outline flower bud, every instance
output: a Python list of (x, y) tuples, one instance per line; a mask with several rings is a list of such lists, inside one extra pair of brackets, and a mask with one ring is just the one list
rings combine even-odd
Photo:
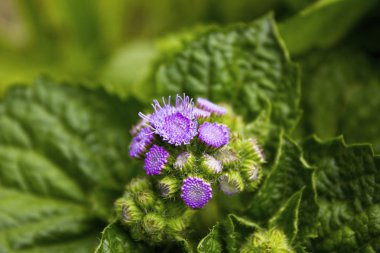
[(147, 213), (144, 217), (142, 221), (142, 226), (144, 230), (149, 237), (149, 239), (153, 240), (154, 242), (158, 242), (162, 241), (164, 234), (165, 222), (163, 218), (159, 214), (153, 213)]
[(120, 198), (115, 203), (117, 215), (121, 221), (124, 225), (128, 226), (138, 221), (142, 218), (143, 214), (141, 210), (140, 210), (132, 199)]
[(145, 239), (146, 237), (145, 233), (143, 229), (139, 223), (135, 223), (137, 224), (132, 225), (129, 230), (132, 238), (137, 241), (140, 241)]
[(225, 166), (227, 166), (236, 165), (239, 161), (239, 159), (235, 151), (228, 147), (224, 147), (216, 152), (214, 155), (215, 158), (219, 161)]
[(256, 252), (262, 252), (285, 253), (291, 253), (295, 252), (290, 246), (285, 235), (282, 231), (276, 229), (272, 229), (268, 231), (263, 230), (255, 232), (254, 234), (249, 237), (247, 241), (239, 251), (243, 253)]
[(154, 193), (150, 190), (146, 190), (134, 194), (134, 199), (137, 205), (142, 209), (148, 209), (154, 206), (155, 202), (155, 197)]
[(165, 198), (169, 198), (174, 197), (174, 196), (179, 189), (180, 187), (178, 180), (172, 177), (163, 177), (158, 183), (158, 188), (160, 192), (160, 195)]
[(241, 175), (243, 176), (244, 182), (245, 180), (247, 190), (255, 190), (258, 186), (261, 180), (262, 176), (261, 166), (250, 160), (246, 161), (245, 161), (241, 168)]
[(183, 170), (187, 171), (192, 169), (194, 165), (195, 161), (195, 159), (194, 155), (190, 152), (184, 151), (178, 155), (174, 163), (174, 168), (179, 170)]
[(239, 150), (239, 154), (240, 154), (243, 160), (251, 160), (257, 163), (258, 164), (264, 163), (265, 161), (264, 155), (259, 145), (258, 144), (256, 139), (247, 139), (249, 140), (244, 140), (240, 142), (238, 146)]
[(200, 165), (202, 169), (208, 173), (212, 174), (216, 174), (222, 172), (223, 167), (220, 161), (219, 161), (212, 156), (207, 154), (204, 154), (201, 159), (201, 163)]
[(233, 195), (237, 193), (242, 192), (244, 189), (244, 183), (242, 178), (238, 171), (229, 171), (219, 177), (219, 185), (221, 190), (227, 195)]
[(147, 190), (149, 190), (151, 187), (150, 183), (147, 178), (133, 178), (126, 187), (126, 191), (129, 195), (129, 193), (135, 194), (133, 193), (138, 193)]
[(167, 220), (167, 224), (169, 231), (173, 233), (175, 237), (175, 235), (184, 231), (187, 229), (191, 221), (191, 220), (195, 213), (195, 211), (191, 209), (185, 209), (183, 214), (180, 216), (175, 218), (171, 218)]

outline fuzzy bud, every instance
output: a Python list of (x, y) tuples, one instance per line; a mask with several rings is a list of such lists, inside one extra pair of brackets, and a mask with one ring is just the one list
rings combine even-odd
[(295, 252), (290, 246), (285, 235), (282, 231), (276, 229), (272, 229), (268, 231), (263, 230), (259, 230), (249, 237), (247, 241), (239, 251), (243, 253), (258, 252), (262, 252), (283, 253), (291, 253)]
[(146, 191), (137, 192), (139, 193), (134, 194), (134, 199), (137, 205), (142, 209), (148, 209), (153, 207), (155, 203), (155, 196), (153, 192), (149, 190), (144, 190)]
[(207, 173), (214, 174), (221, 173), (223, 168), (223, 167), (220, 161), (219, 161), (212, 156), (207, 154), (206, 154), (202, 156), (201, 161), (201, 166)]
[(164, 234), (165, 222), (163, 218), (158, 214), (154, 213), (147, 213), (144, 217), (142, 221), (142, 226), (144, 230), (149, 237), (149, 239), (153, 240), (154, 242), (158, 242), (162, 241)]
[(138, 193), (143, 191), (148, 190), (151, 188), (150, 183), (147, 178), (133, 178), (126, 187), (126, 191), (128, 194), (131, 193)]
[(142, 218), (143, 214), (142, 212), (135, 203), (132, 199), (120, 198), (115, 202), (116, 210), (117, 215), (121, 221), (122, 224), (128, 226), (138, 221)]
[(242, 178), (238, 171), (229, 171), (219, 177), (219, 185), (221, 190), (227, 195), (233, 195), (243, 191), (244, 189), (244, 183)]
[(236, 165), (239, 161), (239, 159), (235, 151), (228, 147), (224, 147), (216, 152), (214, 155), (215, 158), (219, 161), (225, 166), (227, 166)]
[(178, 190), (179, 190), (180, 186), (177, 179), (176, 179), (172, 177), (165, 177), (158, 181), (158, 188), (160, 192), (160, 195), (165, 198), (169, 198), (174, 197)]
[(191, 170), (193, 167), (195, 162), (195, 158), (193, 154), (190, 152), (184, 151), (178, 155), (173, 165), (173, 166), (175, 169), (184, 170)]
[(253, 161), (257, 163), (258, 164), (264, 163), (265, 161), (264, 155), (263, 152), (258, 144), (256, 139), (248, 139), (240, 142), (239, 149), (241, 157), (245, 160), (248, 159)]
[(241, 173), (245, 181), (247, 190), (251, 190), (249, 191), (255, 190), (258, 186), (260, 182), (262, 177), (262, 173), (261, 166), (252, 161), (249, 160), (245, 162), (244, 163), (241, 169)]

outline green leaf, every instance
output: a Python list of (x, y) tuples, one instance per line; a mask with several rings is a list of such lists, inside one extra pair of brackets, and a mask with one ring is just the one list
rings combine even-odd
[(110, 224), (103, 230), (101, 239), (99, 244), (95, 252), (96, 253), (120, 253), (129, 252), (127, 253), (151, 252), (151, 249), (147, 245), (134, 241), (122, 227), (114, 222)]
[(354, 0), (321, 0), (316, 2), (302, 11), (297, 15), (281, 23), (279, 27), (281, 33), (292, 55), (305, 53), (306, 52), (318, 48), (327, 48), (332, 46), (337, 43), (357, 24), (361, 17), (365, 15), (377, 1), (375, 0), (364, 0), (360, 1)]
[(379, 157), (374, 155), (370, 145), (359, 145), (347, 146), (344, 142), (342, 138), (338, 138), (323, 142), (314, 137), (307, 140), (302, 145), (304, 149), (306, 159), (317, 167), (316, 174), (316, 187), (318, 194), (318, 204), (320, 207), (318, 218), (321, 225), (319, 231), (319, 237), (312, 241), (313, 251), (318, 252), (380, 252), (380, 166)]
[(11, 88), (0, 103), (0, 252), (91, 252), (95, 246), (97, 234), (111, 216), (113, 201), (122, 193), (124, 183), (136, 172), (127, 154), (129, 141), (128, 130), (134, 120), (130, 115), (136, 115), (139, 103), (132, 99), (126, 103), (106, 94), (101, 90), (92, 90), (76, 86), (58, 85), (41, 78), (32, 86), (26, 87), (20, 86)]
[(271, 113), (271, 120), (273, 128), (283, 128), (289, 131), (293, 128), (300, 114), (299, 107), (299, 71), (296, 65), (292, 63), (277, 32), (273, 19), (267, 16), (249, 24), (238, 24), (222, 28), (214, 27), (198, 31), (190, 38), (183, 39), (178, 49), (171, 52), (166, 52), (157, 59), (152, 70), (149, 81), (154, 84), (154, 96), (169, 95), (185, 92), (193, 97), (207, 97), (216, 102), (227, 102), (232, 104), (235, 110), (242, 114), (250, 121), (255, 118), (268, 107), (268, 101), (272, 102)]
[(314, 236), (315, 232), (317, 208), (315, 197), (315, 192), (313, 176), (314, 170), (304, 161), (300, 147), (287, 137), (281, 137), (279, 147), (275, 164), (256, 195), (252, 199), (248, 212), (251, 218), (257, 221), (264, 225), (277, 211), (281, 206), (286, 205), (286, 203), (291, 196), (303, 189), (303, 197), (300, 204), (299, 225), (299, 232), (302, 237)]
[(221, 240), (220, 235), (219, 226), (217, 223), (211, 230), (208, 235), (207, 235), (202, 239), (198, 245), (197, 250), (198, 252), (203, 253), (216, 253), (223, 252)]
[[(372, 143), (376, 151), (380, 151), (380, 134), (379, 136), (380, 121), (376, 120), (376, 116), (380, 110), (380, 75), (378, 70), (379, 62), (367, 56), (369, 55), (352, 47), (341, 47), (324, 52), (316, 52), (302, 59), (302, 63), (304, 72), (303, 79), (303, 107), (305, 111), (301, 124), (306, 134), (314, 133), (323, 138), (330, 138), (344, 133), (345, 138), (348, 143), (365, 142)], [(328, 90), (328, 96), (325, 94)]]
[(298, 231), (298, 227), (299, 211), (302, 195), (304, 188), (301, 189), (301, 190), (293, 194), (288, 200), (277, 212), (269, 221), (269, 228), (276, 228), (280, 229), (284, 232), (288, 239), (291, 244), (297, 235)]
[(227, 251), (231, 253), (238, 251), (241, 246), (245, 241), (248, 235), (252, 234), (255, 231), (261, 228), (255, 223), (247, 219), (233, 214), (229, 214), (223, 224), (224, 226), (224, 232), (223, 237), (225, 241)]

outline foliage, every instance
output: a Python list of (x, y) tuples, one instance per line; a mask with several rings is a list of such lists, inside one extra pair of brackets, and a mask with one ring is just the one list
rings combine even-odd
[[(131, 1), (113, 0), (106, 4), (101, 1), (20, 1), (15, 4), (1, 3), (0, 7), (13, 17), (7, 30), (0, 19), (0, 94), (0, 252), (176, 252), (380, 252), (380, 156), (375, 154), (380, 148), (379, 122), (376, 117), (380, 108), (379, 45), (373, 35), (378, 29), (378, 3), (373, 0), (287, 0), (255, 1), (195, 1), (191, 7), (172, 0), (154, 1)], [(266, 162), (263, 166), (263, 178), (255, 193), (213, 199), (199, 213), (186, 216), (190, 233), (173, 234), (168, 240), (152, 240), (149, 244), (139, 238), (138, 234), (120, 221), (120, 199), (133, 178), (144, 173), (142, 165), (129, 158), (130, 129), (138, 120), (138, 115), (152, 99), (184, 92), (192, 97), (204, 97), (230, 106), (229, 111), (241, 115), (228, 123), (245, 138), (255, 137), (263, 146)], [(185, 210), (186, 206), (166, 205), (159, 200), (154, 208), (166, 215)], [(188, 28), (152, 42), (154, 36), (195, 23), (197, 21), (217, 23)], [(54, 78), (41, 77), (29, 85), (36, 74), (46, 72)], [(132, 43), (125, 44), (126, 38), (139, 38)], [(135, 15), (140, 15), (142, 9), (145, 14), (137, 23)], [(269, 10), (277, 12), (256, 18)], [(53, 79), (65, 79), (71, 82), (57, 82)], [(154, 232), (150, 238), (160, 235)], [(171, 228), (178, 224), (167, 224)]]

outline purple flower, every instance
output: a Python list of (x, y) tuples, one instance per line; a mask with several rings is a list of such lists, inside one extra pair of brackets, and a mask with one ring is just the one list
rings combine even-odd
[(207, 118), (211, 116), (211, 113), (207, 111), (197, 108), (194, 107), (193, 110), (193, 115), (194, 113), (195, 117), (200, 118)]
[(137, 158), (141, 156), (153, 142), (154, 136), (151, 130), (147, 127), (145, 128), (144, 128), (134, 137), (130, 146), (130, 151), (129, 153), (132, 158)]
[(148, 114), (144, 116), (146, 117), (142, 119), (135, 125), (134, 125), (130, 131), (130, 133), (134, 136), (139, 133), (139, 131), (147, 125), (148, 121), (147, 119), (149, 119), (150, 115), (151, 114)]
[(215, 104), (208, 100), (204, 98), (198, 98), (197, 101), (197, 107), (198, 107), (206, 111), (213, 113), (217, 115), (223, 115), (226, 113), (226, 109), (220, 106)]
[(182, 191), (181, 198), (185, 201), (186, 205), (194, 209), (198, 208), (202, 208), (212, 197), (212, 189), (210, 183), (207, 182), (201, 178), (195, 177), (189, 177), (184, 180), (184, 182), (182, 187)]
[(141, 113), (139, 113), (140, 117), (147, 120), (151, 125), (152, 131), (162, 137), (162, 139), (169, 143), (177, 146), (185, 144), (189, 144), (192, 139), (196, 136), (198, 123), (197, 122), (196, 117), (193, 112), (193, 102), (186, 96), (181, 97), (177, 95), (175, 107), (170, 105), (170, 96), (167, 103), (163, 100), (163, 106), (156, 100), (154, 100), (153, 107), (155, 111), (149, 118)]
[(177, 156), (176, 160), (173, 166), (174, 166), (175, 169), (182, 169), (188, 161), (190, 157), (190, 153), (189, 153), (185, 151), (183, 152)]
[(155, 175), (160, 174), (162, 169), (163, 169), (167, 162), (169, 157), (169, 154), (164, 148), (157, 145), (153, 145), (146, 154), (145, 160), (144, 163), (144, 168), (148, 176), (149, 175)]
[(208, 146), (214, 148), (218, 148), (228, 144), (230, 137), (230, 131), (228, 127), (214, 123), (204, 122), (199, 128), (198, 133), (199, 131), (199, 137), (198, 135), (199, 140)]

